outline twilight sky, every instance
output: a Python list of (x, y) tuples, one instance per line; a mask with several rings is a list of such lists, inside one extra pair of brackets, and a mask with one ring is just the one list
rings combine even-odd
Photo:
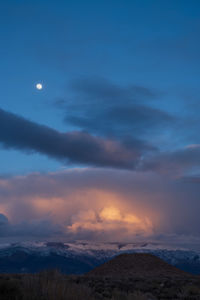
[[(79, 0), (8, 0), (0, 4), (0, 35), (1, 39), (0, 58), (1, 62), (0, 75), (1, 96), (0, 112), (0, 239), (58, 239), (71, 240), (82, 239), (116, 241), (133, 241), (137, 239), (148, 239), (170, 241), (181, 241), (188, 245), (199, 241), (200, 233), (200, 134), (200, 89), (199, 85), (200, 71), (200, 1), (172, 0), (166, 1), (150, 0), (103, 0), (99, 1)], [(37, 90), (35, 86), (38, 82), (43, 84), (43, 90)]]

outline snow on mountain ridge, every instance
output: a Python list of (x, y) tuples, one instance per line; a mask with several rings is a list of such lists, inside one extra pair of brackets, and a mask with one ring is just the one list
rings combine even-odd
[(17, 251), (22, 251), (28, 253), (33, 253), (39, 255), (49, 255), (50, 253), (54, 253), (58, 255), (67, 256), (67, 257), (80, 255), (85, 256), (92, 256), (100, 259), (103, 257), (111, 257), (121, 253), (128, 252), (138, 252), (153, 253), (161, 257), (165, 254), (172, 255), (172, 251), (174, 257), (191, 257), (195, 256), (200, 255), (198, 252), (191, 250), (183, 249), (171, 246), (155, 243), (150, 242), (142, 243), (111, 243), (89, 242), (85, 241), (69, 242), (64, 243), (60, 242), (39, 242), (24, 242), (8, 244), (0, 244), (0, 256), (3, 256), (11, 254)]
[[(36, 270), (40, 270), (40, 262), (46, 262), (46, 268), (54, 262), (55, 267), (62, 261), (60, 266), (65, 267), (67, 271), (70, 265), (73, 267), (71, 272), (79, 273), (84, 272), (96, 266), (109, 260), (115, 256), (124, 253), (150, 253), (159, 257), (167, 262), (184, 270), (193, 272), (195, 274), (200, 274), (200, 252), (151, 242), (133, 243), (106, 243), (82, 241), (70, 242), (34, 242), (25, 242), (6, 244), (0, 244), (0, 259), (4, 266), (5, 271), (7, 272), (7, 266), (13, 267), (13, 261), (15, 261), (17, 265), (15, 266), (21, 265), (21, 270), (35, 270), (31, 264), (34, 261), (34, 267), (38, 266)], [(26, 261), (31, 263), (27, 268)], [(84, 264), (84, 267), (80, 267), (80, 264)], [(3, 268), (2, 264), (0, 267)]]

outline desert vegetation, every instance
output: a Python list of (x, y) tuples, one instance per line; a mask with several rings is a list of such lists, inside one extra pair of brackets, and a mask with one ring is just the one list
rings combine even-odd
[(171, 299), (194, 300), (200, 299), (200, 282), (199, 278), (191, 280), (175, 279), (174, 280), (167, 278), (165, 280), (161, 279), (145, 278), (136, 279), (132, 278), (127, 279), (101, 278), (82, 276), (74, 276), (64, 275), (56, 270), (49, 270), (37, 274), (5, 275), (0, 275), (0, 299), (3, 300), (162, 300)]

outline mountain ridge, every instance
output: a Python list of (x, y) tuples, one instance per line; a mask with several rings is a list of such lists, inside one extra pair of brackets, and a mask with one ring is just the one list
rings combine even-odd
[(63, 273), (74, 274), (82, 274), (120, 254), (127, 253), (150, 253), (183, 270), (196, 274), (200, 274), (200, 256), (199, 252), (192, 250), (182, 249), (161, 244), (148, 242), (136, 243), (106, 243), (82, 241), (78, 241), (74, 242), (26, 242), (6, 244), (0, 244), (0, 272), (22, 273), (25, 272), (29, 273), (36, 272), (49, 268), (59, 268)]

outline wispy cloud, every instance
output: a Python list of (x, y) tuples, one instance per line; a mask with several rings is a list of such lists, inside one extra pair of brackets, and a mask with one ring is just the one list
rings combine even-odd
[(161, 93), (155, 90), (142, 86), (133, 85), (125, 86), (119, 85), (102, 78), (83, 78), (72, 82), (69, 86), (71, 93), (71, 97), (56, 100), (54, 104), (64, 112), (64, 119), (67, 124), (71, 124), (77, 128), (81, 128), (93, 133), (105, 136), (117, 136), (123, 138), (134, 138), (143, 136), (150, 133), (160, 132), (161, 129), (170, 127), (175, 121), (175, 118), (168, 113), (156, 107), (152, 103), (157, 101), (158, 97), (161, 97)]

